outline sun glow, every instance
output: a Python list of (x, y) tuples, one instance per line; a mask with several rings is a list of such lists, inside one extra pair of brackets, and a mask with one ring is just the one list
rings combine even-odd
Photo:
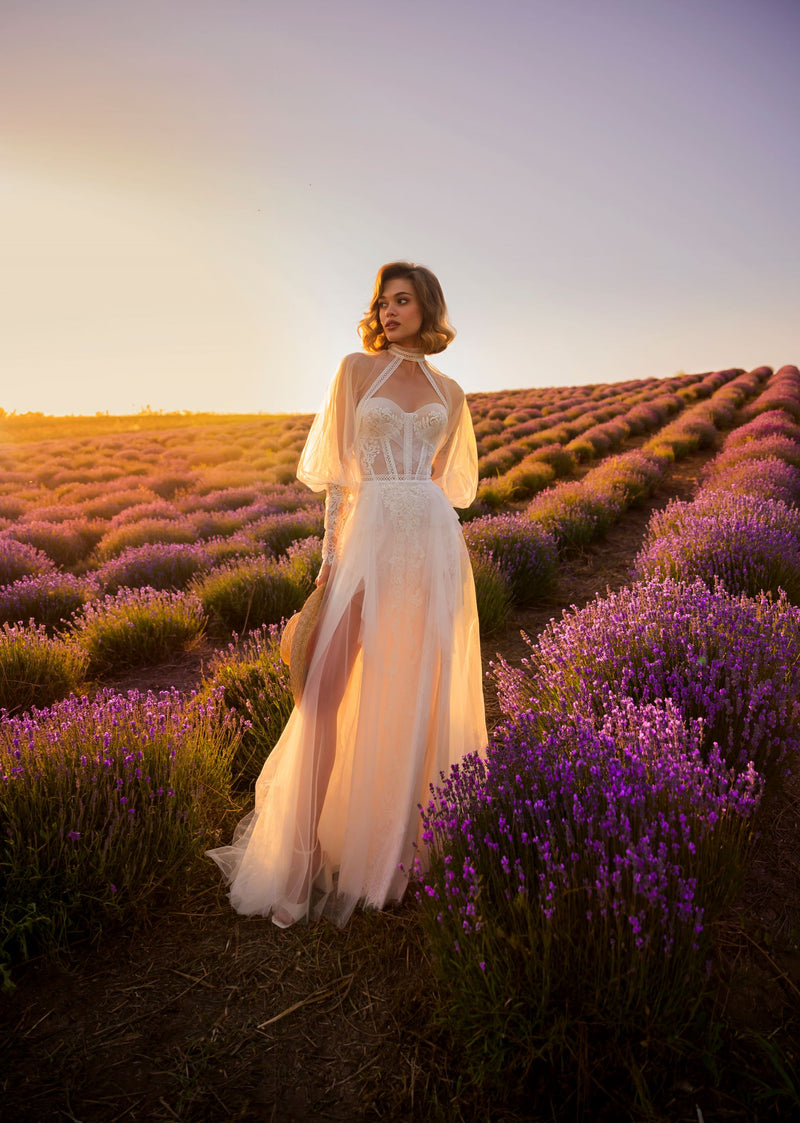
[(233, 368), (254, 369), (257, 332), (242, 274), (233, 268), (226, 245), (203, 215), (173, 199), (153, 201), (133, 193), (63, 175), (55, 177), (36, 172), (5, 176), (1, 184), (6, 225), (0, 299), (8, 322), (0, 340), (3, 381), (0, 404), (7, 411), (38, 410), (53, 414), (138, 410), (155, 398), (160, 408), (245, 408), (245, 402), (225, 401), (219, 387)]

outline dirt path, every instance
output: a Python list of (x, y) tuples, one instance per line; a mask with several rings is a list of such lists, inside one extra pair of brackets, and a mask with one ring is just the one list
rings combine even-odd
[[(198, 1121), (425, 1120), (429, 1104), (456, 1097), (458, 1076), (429, 1018), (431, 978), (410, 903), (378, 914), (358, 913), (343, 932), (325, 924), (282, 932), (262, 920), (242, 918), (231, 912), (213, 869), (207, 869), (184, 900), (155, 911), (134, 931), (105, 936), (96, 946), (80, 946), (60, 964), (35, 962), (19, 973), (17, 990), (0, 1004), (0, 1100), (5, 1121)], [(516, 615), (504, 633), (483, 646), (487, 663), (500, 650), (512, 663), (528, 650), (517, 634), (522, 627), (533, 637), (565, 608), (626, 584), (650, 514), (673, 497), (691, 495), (708, 455), (696, 455), (675, 466), (665, 487), (642, 508), (631, 511), (607, 538), (563, 567), (557, 595), (546, 604)], [(762, 853), (746, 916), (779, 929), (799, 924), (800, 869), (794, 858), (800, 793), (784, 809), (784, 833), (775, 844), (793, 859), (794, 867), (772, 851)], [(753, 951), (746, 986), (738, 995), (743, 1020), (759, 1010), (766, 1029), (784, 1020), (793, 985), (786, 962), (771, 945), (771, 966)], [(198, 650), (180, 661), (116, 682), (118, 689), (196, 685), (210, 650)], [(690, 1100), (670, 1105), (670, 1120), (696, 1119)], [(771, 921), (762, 917), (765, 901), (760, 879), (769, 875)], [(741, 956), (747, 944), (734, 933), (729, 940), (732, 955)], [(490, 720), (497, 717), (496, 701), (487, 697)], [(748, 1118), (728, 1112), (715, 1118)]]

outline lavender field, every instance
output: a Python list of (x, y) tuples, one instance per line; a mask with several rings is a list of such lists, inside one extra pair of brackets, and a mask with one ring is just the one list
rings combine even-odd
[[(753, 870), (778, 845), (787, 898), (800, 889), (797, 842), (800, 729), (800, 371), (787, 365), (580, 387), (470, 395), (482, 476), (475, 503), (461, 515), (476, 580), (493, 729), (489, 749), (446, 776), (422, 812), (434, 861), (398, 911), (357, 917), (343, 934), (323, 926), (284, 934), (232, 915), (203, 851), (225, 836), (248, 803), (253, 782), (292, 710), (287, 678), (278, 655), (280, 625), (307, 597), (320, 563), (322, 503), (293, 479), (310, 416), (141, 415), (132, 418), (0, 416), (0, 969), (4, 982), (1, 1086), (19, 1119), (208, 1119), (292, 1118), (449, 1119), (782, 1119), (800, 1109), (800, 913), (751, 906)], [(568, 575), (639, 521), (643, 530), (612, 591), (600, 566), (582, 604), (567, 600)], [(750, 945), (765, 1021), (737, 1001), (738, 947)], [(66, 1002), (83, 987), (80, 1032), (66, 1033)], [(682, 464), (696, 465), (697, 485), (677, 496), (673, 485)], [(132, 673), (162, 687), (160, 693), (118, 687)], [(194, 690), (169, 676), (186, 664), (196, 667)]]

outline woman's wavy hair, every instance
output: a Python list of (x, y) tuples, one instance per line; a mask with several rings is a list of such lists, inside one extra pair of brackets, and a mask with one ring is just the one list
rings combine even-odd
[(449, 322), (446, 304), (441, 286), (435, 275), (426, 267), (410, 262), (398, 261), (383, 265), (378, 272), (369, 309), (357, 327), (365, 350), (373, 354), (388, 349), (389, 343), (380, 324), (379, 311), (379, 301), (387, 282), (401, 278), (408, 278), (412, 284), (422, 311), (422, 323), (420, 331), (421, 346), (424, 354), (434, 354), (443, 351), (455, 337), (456, 332)]

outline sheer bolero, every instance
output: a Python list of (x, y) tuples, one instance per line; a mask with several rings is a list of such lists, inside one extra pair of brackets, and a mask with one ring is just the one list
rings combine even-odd
[[(355, 490), (361, 481), (362, 473), (357, 454), (358, 405), (371, 393), (394, 356), (386, 351), (373, 355), (357, 352), (344, 358), (328, 390), (322, 407), (314, 420), (298, 464), (297, 477), (313, 490), (322, 490), (333, 485)], [(464, 393), (456, 383), (425, 360), (418, 363), (437, 397), (447, 408), (447, 422), (433, 458), (432, 477), (454, 507), (468, 507), (475, 497), (478, 479), (476, 442), (471, 417)]]

